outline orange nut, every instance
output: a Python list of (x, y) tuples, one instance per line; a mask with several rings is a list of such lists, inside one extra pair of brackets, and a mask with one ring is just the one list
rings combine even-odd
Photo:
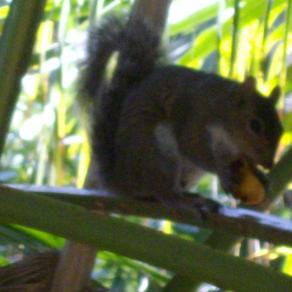
[(257, 172), (255, 170), (246, 160), (243, 160), (239, 170), (240, 174), (240, 180), (238, 184), (234, 188), (234, 197), (239, 198), (244, 204), (253, 205), (260, 204), (258, 203), (262, 202), (266, 194), (264, 183), (260, 179)]

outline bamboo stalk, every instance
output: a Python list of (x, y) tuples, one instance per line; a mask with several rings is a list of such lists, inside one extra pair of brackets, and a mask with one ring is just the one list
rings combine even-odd
[(46, 0), (14, 0), (11, 4), (10, 11), (5, 23), (0, 43), (0, 98), (0, 156), (3, 151), (5, 140), (19, 92), (21, 79), (25, 73), (28, 67), (38, 26), (45, 6)]

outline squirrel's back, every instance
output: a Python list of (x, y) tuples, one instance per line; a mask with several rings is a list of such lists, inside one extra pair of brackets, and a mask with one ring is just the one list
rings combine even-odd
[[(99, 167), (102, 170), (100, 174), (102, 180), (106, 185), (111, 184), (108, 181), (112, 175), (115, 161), (115, 136), (118, 126), (122, 105), (128, 94), (131, 89), (150, 74), (156, 66), (159, 58), (160, 44), (159, 35), (148, 25), (142, 20), (136, 19), (131, 19), (131, 23), (124, 22), (117, 17), (111, 17), (106, 19), (93, 31), (89, 34), (87, 62), (81, 87), (81, 95), (88, 107), (92, 111), (91, 118), (91, 143), (93, 154), (98, 161)], [(106, 70), (110, 59), (114, 53), (118, 53), (117, 58), (117, 64), (109, 81), (106, 77)]]

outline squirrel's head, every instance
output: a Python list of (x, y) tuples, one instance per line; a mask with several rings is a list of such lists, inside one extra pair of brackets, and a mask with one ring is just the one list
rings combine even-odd
[(283, 130), (276, 109), (276, 104), (280, 95), (280, 91), (279, 87), (275, 87), (269, 97), (264, 97), (256, 91), (256, 86), (254, 78), (248, 77), (236, 90), (235, 96), (233, 96), (232, 101), (235, 107), (231, 121), (230, 119), (231, 134), (240, 151), (246, 155), (254, 164), (258, 164), (269, 169), (273, 166), (275, 153)]

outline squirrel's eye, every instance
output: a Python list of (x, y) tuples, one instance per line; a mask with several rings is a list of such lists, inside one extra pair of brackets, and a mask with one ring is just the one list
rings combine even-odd
[(262, 133), (263, 127), (262, 123), (259, 119), (255, 118), (254, 118), (252, 119), (251, 119), (249, 123), (249, 128), (250, 126), (251, 131), (257, 135), (260, 135)]

